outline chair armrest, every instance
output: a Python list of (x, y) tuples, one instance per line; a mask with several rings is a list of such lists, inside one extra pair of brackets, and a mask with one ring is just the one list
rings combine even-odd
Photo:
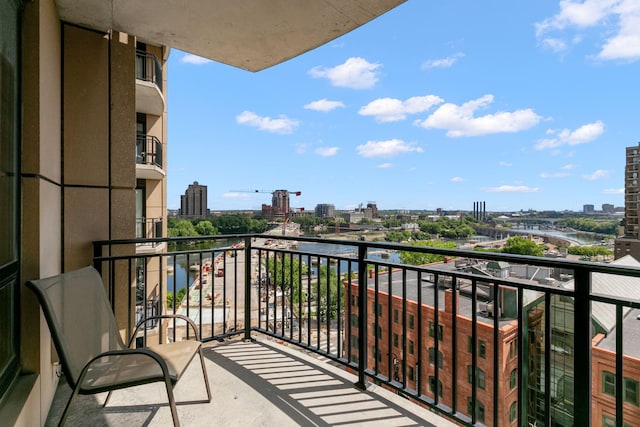
[(186, 316), (178, 314), (166, 314), (162, 315), (156, 315), (147, 317), (138, 322), (134, 331), (129, 341), (128, 346), (130, 347), (138, 332), (141, 326), (147, 322), (151, 320), (160, 319), (179, 319), (183, 320), (188, 323), (192, 327), (197, 341), (200, 341), (200, 339), (198, 331), (197, 326), (194, 321), (190, 318)]

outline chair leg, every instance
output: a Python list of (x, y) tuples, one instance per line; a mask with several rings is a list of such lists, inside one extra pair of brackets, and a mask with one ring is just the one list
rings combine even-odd
[(61, 418), (58, 424), (58, 427), (62, 427), (65, 423), (67, 417), (73, 400), (75, 399), (78, 394), (79, 390), (79, 386), (80, 382), (78, 382), (78, 383), (75, 388), (74, 388), (61, 417)]
[(112, 394), (112, 391), (109, 391), (107, 396), (103, 405), (103, 407), (106, 407), (109, 401)]
[(180, 424), (177, 411), (176, 403), (174, 397), (173, 391), (173, 387), (169, 379), (166, 377), (165, 382), (166, 388), (169, 401), (169, 404), (171, 411), (174, 427), (180, 427)]
[(204, 360), (202, 347), (200, 347), (199, 352), (202, 369), (203, 373), (203, 377), (207, 393), (208, 400), (206, 401), (211, 402), (212, 398), (208, 379), (208, 375), (206, 369)]

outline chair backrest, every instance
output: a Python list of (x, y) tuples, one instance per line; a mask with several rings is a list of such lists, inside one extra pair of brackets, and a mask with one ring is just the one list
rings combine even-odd
[(76, 384), (83, 368), (93, 357), (105, 351), (121, 349), (125, 346), (116, 325), (112, 310), (100, 274), (91, 266), (40, 280), (29, 281), (26, 285), (35, 292), (42, 307), (67, 379), (73, 388)]

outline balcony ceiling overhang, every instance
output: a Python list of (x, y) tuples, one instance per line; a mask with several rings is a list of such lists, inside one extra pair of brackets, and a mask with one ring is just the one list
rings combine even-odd
[(186, 1), (160, 0), (55, 0), (61, 20), (103, 31), (114, 30), (129, 33), (150, 44), (164, 45), (249, 71), (259, 71), (292, 58), (326, 43), (370, 21), (407, 0), (190, 0)]

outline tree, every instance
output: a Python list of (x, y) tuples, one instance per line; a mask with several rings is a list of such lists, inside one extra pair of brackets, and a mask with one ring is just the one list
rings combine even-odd
[[(337, 319), (338, 315), (338, 298), (342, 301), (344, 291), (343, 286), (340, 286), (336, 270), (326, 266), (320, 266), (318, 270), (318, 277), (316, 282), (313, 287), (314, 296), (317, 296), (319, 291), (320, 299), (317, 304), (318, 310), (318, 314), (321, 319), (326, 319), (328, 315), (330, 319)], [(329, 293), (329, 297), (327, 299), (327, 289)]]
[(518, 254), (522, 255), (543, 256), (544, 245), (540, 245), (529, 239), (521, 236), (515, 236), (515, 237), (508, 238), (502, 250), (503, 253)]
[(207, 220), (201, 220), (203, 221), (199, 221), (195, 227), (196, 232), (200, 235), (203, 236), (207, 236), (214, 235), (218, 234), (218, 230), (212, 225), (211, 221)]
[(297, 304), (301, 297), (304, 303), (304, 294), (301, 288), (301, 277), (307, 273), (306, 265), (301, 265), (299, 258), (280, 253), (278, 253), (268, 259), (268, 273), (272, 283), (279, 285), (285, 294), (290, 295), (292, 303)]
[(168, 233), (169, 237), (179, 237), (198, 236), (198, 233), (191, 222), (187, 220), (177, 220), (173, 225), (173, 226), (168, 228)]
[[(443, 261), (446, 256), (434, 254), (409, 251), (401, 251), (399, 254), (400, 259), (404, 264), (415, 265), (421, 265)], [(456, 246), (454, 242), (443, 242), (431, 240), (426, 241), (420, 241), (411, 243), (412, 246), (444, 248), (456, 249)]]

